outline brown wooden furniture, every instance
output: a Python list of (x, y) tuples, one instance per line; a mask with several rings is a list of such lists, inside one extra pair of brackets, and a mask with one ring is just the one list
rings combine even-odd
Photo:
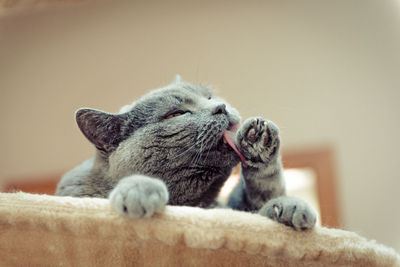
[(26, 179), (18, 179), (19, 182), (12, 182), (6, 183), (4, 191), (7, 192), (12, 192), (21, 191), (31, 193), (45, 194), (54, 195), (57, 185), (57, 184), (60, 179), (62, 175), (61, 174), (55, 175), (44, 177), (26, 177)]
[(289, 150), (283, 152), (282, 160), (285, 168), (311, 168), (316, 174), (317, 191), (320, 205), (321, 225), (338, 228), (340, 227), (339, 204), (337, 200), (337, 190), (335, 173), (334, 152), (330, 147), (321, 147), (321, 148), (298, 150)]

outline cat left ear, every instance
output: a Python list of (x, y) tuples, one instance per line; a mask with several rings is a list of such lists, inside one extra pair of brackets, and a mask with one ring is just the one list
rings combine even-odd
[(76, 120), (79, 127), (82, 132), (89, 141), (96, 146), (97, 149), (104, 152), (109, 153), (116, 149), (121, 141), (127, 138), (129, 133), (130, 133), (129, 129), (124, 129), (127, 127), (126, 118), (126, 114), (111, 114), (101, 111), (93, 109), (87, 108), (81, 108), (76, 113)]
[(176, 74), (175, 79), (174, 77), (173, 83), (178, 83), (182, 82), (182, 79), (180, 75), (178, 74)]

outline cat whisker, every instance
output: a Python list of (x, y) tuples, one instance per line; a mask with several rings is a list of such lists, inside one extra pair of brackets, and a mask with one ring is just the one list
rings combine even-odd
[[(184, 156), (189, 157), (190, 163), (187, 164), (186, 167), (182, 166), (183, 167), (177, 167), (182, 173), (183, 177), (189, 178), (191, 174), (191, 169), (195, 168), (201, 162), (207, 160), (209, 154), (212, 147), (211, 142), (215, 141), (213, 132), (214, 132), (213, 128), (216, 126), (214, 122), (213, 123), (209, 123), (203, 126), (200, 130), (197, 135), (194, 139), (196, 141), (192, 144), (181, 149), (175, 156), (165, 159), (166, 163), (169, 161), (170, 162), (176, 159)], [(204, 154), (207, 156), (204, 159)], [(189, 153), (193, 151), (195, 153)], [(192, 150), (195, 149), (195, 151)]]
[(190, 164), (190, 166), (196, 166), (196, 165), (200, 159), (201, 157), (203, 145), (204, 137), (199, 140), (200, 141), (201, 141), (200, 147), (199, 151), (196, 152), (195, 156), (192, 160)]
[(195, 147), (201, 142), (202, 142), (202, 139), (197, 139), (199, 138), (199, 134), (196, 138), (197, 141), (193, 144), (183, 148), (182, 149), (183, 152), (179, 154), (172, 158), (170, 158), (172, 159), (170, 160), (175, 159), (187, 153)]
[(197, 144), (197, 143), (194, 144), (189, 146), (182, 149), (183, 150), (184, 150), (183, 152), (179, 154), (172, 158), (171, 157), (171, 161), (173, 159), (175, 159), (187, 153), (194, 148)]
[(207, 152), (205, 159), (205, 162), (207, 160), (209, 153), (212, 147), (210, 146)]
[(187, 153), (191, 150), (198, 145), (203, 142), (207, 126), (206, 124), (199, 132), (195, 138), (195, 143), (189, 146), (182, 149), (183, 150), (184, 150), (183, 152), (179, 154), (172, 158), (170, 159), (175, 159)]

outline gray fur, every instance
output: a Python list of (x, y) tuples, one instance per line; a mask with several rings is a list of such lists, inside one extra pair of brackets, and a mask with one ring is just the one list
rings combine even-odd
[(275, 198), (267, 202), (264, 206), (258, 213), (265, 216), (284, 224), (292, 227), (298, 230), (306, 230), (314, 227), (316, 221), (316, 217), (314, 213), (308, 205), (302, 200), (297, 198), (281, 196), (282, 197)]
[(125, 214), (133, 218), (149, 217), (155, 213), (162, 211), (168, 201), (169, 195), (166, 185), (161, 180), (141, 175), (131, 175), (120, 180), (115, 189), (111, 191), (109, 198), (111, 204), (115, 210), (122, 214)]
[[(118, 211), (134, 218), (151, 216), (153, 213), (160, 212), (166, 204), (208, 207), (212, 206), (221, 187), (230, 174), (233, 167), (241, 160), (230, 146), (223, 142), (223, 132), (240, 121), (239, 113), (222, 99), (212, 95), (212, 91), (207, 87), (184, 82), (178, 75), (173, 83), (163, 88), (152, 91), (130, 105), (124, 106), (117, 115), (86, 108), (77, 111), (76, 118), (79, 127), (88, 140), (96, 147), (95, 156), (64, 175), (56, 191), (57, 195), (100, 197), (109, 197), (112, 206)], [(280, 196), (285, 194), (279, 151), (279, 143), (278, 128), (271, 122), (258, 118), (246, 120), (237, 132), (236, 141), (238, 149), (245, 157), (248, 167), (242, 167), (242, 179), (228, 203), (232, 208), (257, 212), (298, 229), (307, 229), (313, 227), (312, 223), (299, 223), (293, 219), (295, 207), (309, 207), (300, 200)], [(302, 208), (300, 217), (306, 216), (307, 222), (315, 221), (315, 215), (310, 209)], [(274, 199), (274, 205), (268, 205), (269, 199)]]
[(256, 211), (260, 214), (268, 217), (286, 225), (291, 226), (297, 230), (306, 230), (314, 227), (316, 220), (316, 214), (305, 202), (300, 199), (286, 196), (283, 172), (279, 150), (280, 145), (279, 130), (277, 126), (271, 121), (265, 120), (262, 118), (250, 118), (243, 123), (236, 136), (236, 141), (239, 150), (247, 160), (248, 168), (242, 168), (241, 181), (230, 197), (228, 205), (233, 208), (241, 210)]

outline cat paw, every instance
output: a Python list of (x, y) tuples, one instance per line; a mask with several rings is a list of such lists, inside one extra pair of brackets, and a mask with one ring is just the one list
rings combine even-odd
[(247, 161), (249, 161), (252, 163), (267, 163), (276, 158), (279, 153), (280, 140), (279, 135), (279, 128), (271, 121), (266, 120), (262, 118), (248, 118), (242, 125), (238, 131), (236, 137), (236, 141), (239, 151), (243, 154)]
[(160, 180), (141, 175), (133, 175), (120, 180), (116, 187), (110, 192), (109, 199), (112, 207), (121, 214), (134, 218), (150, 217), (155, 213), (161, 212), (167, 204), (169, 196), (167, 188), (164, 182)]
[(311, 229), (315, 226), (316, 220), (316, 214), (307, 203), (300, 199), (292, 197), (282, 196), (271, 200), (265, 204), (263, 208), (259, 212), (260, 215), (266, 216), (278, 222), (292, 227), (297, 230), (307, 230)]

